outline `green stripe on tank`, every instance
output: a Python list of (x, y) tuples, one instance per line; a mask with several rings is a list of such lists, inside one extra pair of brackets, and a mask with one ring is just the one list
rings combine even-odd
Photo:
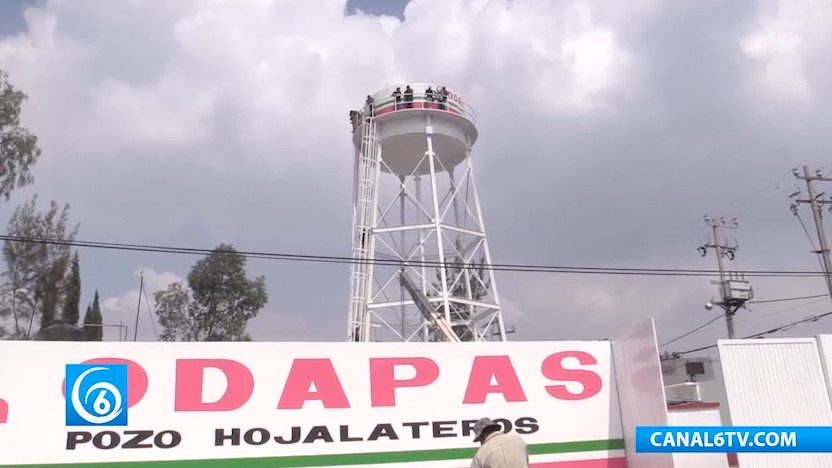
[[(375, 106), (376, 110), (387, 107), (395, 104), (395, 98), (390, 97), (375, 102)], [(461, 113), (464, 113), (461, 106), (457, 103), (455, 101), (447, 100), (445, 104), (457, 110)], [(424, 95), (414, 95), (412, 102), (428, 102)], [(402, 103), (406, 102), (403, 99), (401, 102)]]

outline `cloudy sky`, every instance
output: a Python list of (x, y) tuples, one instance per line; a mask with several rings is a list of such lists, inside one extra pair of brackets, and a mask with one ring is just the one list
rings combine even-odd
[[(44, 155), (35, 170), (36, 184), (0, 206), (0, 223), (30, 194), (70, 203), (83, 240), (212, 248), (223, 241), (245, 250), (349, 256), (351, 220), (351, 144), (346, 111), (361, 104), (365, 95), (395, 81), (437, 81), (457, 89), (477, 111), (480, 134), (474, 162), (494, 262), (621, 267), (715, 268), (713, 255), (702, 260), (695, 250), (707, 237), (702, 215), (738, 216), (742, 226), (728, 237), (739, 239), (741, 249), (733, 269), (817, 270), (817, 260), (786, 196), (794, 190), (793, 166), (832, 167), (832, 68), (826, 56), (832, 43), (832, 5), (826, 0), (595, 0), (550, 2), (535, 0), (306, 0), (48, 1), (6, 0), (0, 3), (0, 68), (10, 72), (12, 83), (29, 94), (22, 122), (40, 136)], [(513, 339), (586, 339), (611, 337), (652, 315), (664, 340), (713, 318), (702, 305), (716, 293), (707, 278), (624, 277), (500, 272), (497, 279)], [(250, 273), (266, 275), (271, 302), (250, 327), (254, 338), (264, 340), (341, 340), (344, 334), (349, 283), (348, 266), (250, 260)], [(104, 299), (106, 323), (133, 323), (141, 269), (150, 293), (185, 275), (195, 257), (83, 249), (81, 253), (84, 302), (98, 289)], [(828, 299), (759, 304), (737, 316), (737, 334), (746, 335), (832, 309)], [(754, 279), (758, 300), (825, 293), (821, 279)], [(676, 351), (709, 344), (726, 333), (719, 322), (671, 346)], [(832, 320), (797, 327), (783, 336), (832, 332)], [(138, 329), (141, 340), (155, 337), (146, 312)]]

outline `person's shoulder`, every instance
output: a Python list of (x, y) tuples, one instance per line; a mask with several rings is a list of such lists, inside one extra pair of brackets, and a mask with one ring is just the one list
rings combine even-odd
[(505, 440), (510, 440), (521, 443), (524, 445), (526, 444), (525, 440), (519, 435), (515, 433), (504, 433), (499, 436)]
[(487, 454), (491, 452), (492, 448), (484, 444), (484, 445), (478, 447), (474, 454), (473, 459), (482, 462), (486, 457), (487, 459)]

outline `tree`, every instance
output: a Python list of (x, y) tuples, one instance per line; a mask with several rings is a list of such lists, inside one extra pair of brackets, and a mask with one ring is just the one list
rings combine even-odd
[(52, 322), (66, 291), (66, 273), (71, 257), (71, 243), (78, 231), (79, 225), (69, 228), (69, 204), (60, 209), (57, 203), (53, 200), (48, 211), (44, 213), (37, 211), (37, 194), (28, 201), (17, 207), (10, 218), (7, 234), (10, 238), (5, 241), (2, 249), (7, 269), (4, 275), (7, 279), (6, 288), (11, 291), (16, 304), (11, 313), (15, 329), (13, 333), (18, 339), (30, 339), (35, 321), (40, 315), (40, 328), (47, 326)]
[(103, 318), (100, 308), (98, 291), (96, 289), (92, 306), (88, 305), (84, 318), (84, 330), (86, 338), (86, 341), (103, 341), (103, 326), (102, 328)]
[(28, 290), (20, 286), (16, 286), (14, 282), (9, 282), (0, 286), (0, 338), (16, 340), (24, 340), (32, 337), (29, 324), (33, 323), (37, 308), (32, 300), (32, 296)]
[(29, 97), (24, 93), (15, 89), (8, 81), (8, 74), (0, 69), (0, 196), (8, 200), (11, 192), (15, 189), (30, 185), (34, 179), (30, 171), (41, 155), (37, 137), (24, 128), (20, 127), (20, 114), (22, 103)]
[(256, 316), (268, 301), (264, 277), (246, 278), (246, 258), (238, 253), (231, 245), (222, 244), (193, 266), (187, 277), (187, 287), (180, 282), (170, 284), (166, 290), (155, 292), (156, 312), (163, 331), (160, 338), (165, 341), (251, 341), (246, 331), (247, 322)]
[(65, 280), (66, 288), (62, 312), (62, 318), (72, 324), (77, 324), (80, 316), (80, 307), (81, 285), (79, 258), (77, 251), (72, 258), (69, 271)]

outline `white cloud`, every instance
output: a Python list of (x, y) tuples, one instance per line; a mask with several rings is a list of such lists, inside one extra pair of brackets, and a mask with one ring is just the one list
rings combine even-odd
[[(156, 339), (156, 333), (153, 329), (160, 330), (155, 314), (155, 303), (153, 296), (155, 292), (166, 289), (169, 284), (176, 282), (185, 282), (184, 278), (175, 273), (167, 271), (158, 272), (151, 268), (141, 268), (132, 273), (136, 280), (136, 288), (117, 296), (99, 298), (104, 323), (110, 325), (123, 325), (128, 328), (107, 327), (105, 331), (104, 339), (108, 341), (115, 341), (119, 339), (119, 330), (125, 330), (127, 334), (127, 339), (132, 341), (135, 331), (137, 308), (139, 311), (137, 340), (143, 341)], [(143, 273), (144, 279), (144, 292), (140, 295), (139, 288), (140, 277)]]
[(759, 25), (740, 41), (742, 49), (759, 67), (758, 81), (773, 97), (802, 102), (813, 97), (812, 86), (807, 75), (807, 69), (818, 56), (819, 48), (825, 56), (830, 36), (829, 25), (832, 20), (832, 8), (826, 0), (771, 0), (762, 2), (758, 19)]
[(595, 25), (592, 19), (592, 13), (587, 5), (578, 3), (574, 8), (578, 30), (573, 33), (573, 38), (565, 38), (562, 48), (562, 59), (568, 66), (571, 72), (573, 92), (571, 99), (573, 105), (580, 109), (594, 108), (596, 94), (615, 86), (617, 80), (624, 80), (624, 67), (626, 63), (626, 53), (616, 45), (615, 33), (610, 29)]
[[(344, 14), (346, 0), (119, 2), (52, 0), (27, 11), (28, 33), (0, 39), (0, 65), (30, 97), (22, 118), (40, 137), (45, 155), (36, 168), (37, 190), (45, 197), (71, 202), (84, 239), (210, 247), (224, 240), (250, 250), (344, 255), (349, 246), (351, 155), (346, 111), (361, 104), (365, 95), (395, 80), (434, 80), (458, 89), (478, 111), (480, 136), (474, 155), (493, 257), (505, 263), (679, 266), (697, 263), (692, 221), (737, 199), (757, 202), (761, 191), (798, 163), (825, 164), (822, 155), (832, 142), (829, 132), (832, 73), (824, 56), (832, 41), (828, 1), (759, 1), (760, 8), (741, 2), (475, 0), (411, 0), (402, 23), (396, 18)], [(605, 336), (652, 315), (674, 332), (699, 323), (704, 302), (712, 293), (708, 280), (500, 274), (498, 286), (508, 317), (518, 325), (517, 337), (560, 338)], [(343, 338), (349, 273), (346, 267), (263, 261), (249, 266), (267, 277), (271, 303), (252, 324), (255, 337)], [(119, 279), (111, 271), (135, 271), (143, 264), (150, 293), (185, 274), (187, 261), (131, 257), (119, 252), (96, 252), (100, 260), (83, 264), (84, 284), (95, 284), (105, 295), (107, 317), (133, 324), (139, 277)], [(815, 268), (804, 237), (785, 207), (773, 203), (749, 215), (753, 228), (742, 230), (743, 252), (763, 267)], [(760, 282), (759, 296), (786, 296), (805, 287), (787, 282)], [(802, 104), (770, 111), (768, 97)], [(141, 337), (153, 336), (149, 321), (140, 325)]]

